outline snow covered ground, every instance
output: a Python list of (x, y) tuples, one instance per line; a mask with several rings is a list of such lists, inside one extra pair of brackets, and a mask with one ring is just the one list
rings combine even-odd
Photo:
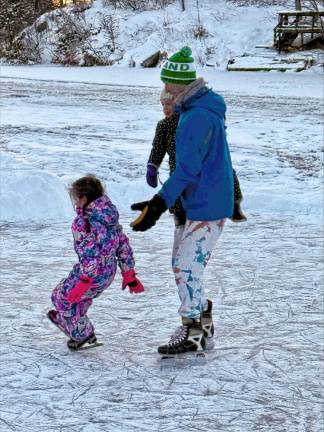
[[(170, 55), (184, 45), (190, 45), (197, 63), (202, 66), (206, 65), (221, 70), (226, 70), (229, 60), (235, 60), (235, 66), (242, 63), (255, 67), (265, 63), (278, 66), (278, 62), (285, 61), (284, 67), (296, 68), (296, 64), (287, 64), (287, 60), (300, 59), (299, 68), (304, 66), (304, 58), (312, 59), (312, 71), (321, 72), (324, 60), (323, 50), (315, 49), (307, 51), (283, 52), (279, 53), (274, 49), (269, 49), (273, 44), (273, 30), (278, 21), (278, 12), (284, 9), (294, 9), (294, 0), (272, 2), (245, 2), (245, 7), (237, 7), (244, 2), (217, 0), (186, 0), (186, 11), (182, 11), (180, 0), (176, 0), (163, 8), (150, 10), (132, 10), (132, 8), (116, 8), (102, 0), (95, 0), (88, 3), (88, 7), (81, 14), (78, 7), (71, 6), (61, 9), (56, 9), (39, 17), (34, 24), (22, 32), (20, 43), (25, 47), (20, 54), (20, 60), (24, 63), (84, 65), (103, 64), (113, 64), (118, 67), (126, 67), (131, 63), (139, 67), (143, 61), (158, 52)], [(74, 34), (67, 34), (67, 29), (74, 27)], [(17, 53), (14, 49), (13, 58), (17, 62)]]
[[(196, 60), (202, 65), (208, 63), (218, 68), (225, 69), (229, 59), (234, 56), (253, 51), (256, 44), (272, 45), (273, 29), (277, 23), (277, 13), (284, 7), (278, 5), (265, 7), (249, 6), (242, 8), (223, 0), (200, 0), (198, 10), (196, 0), (186, 1), (186, 11), (182, 12), (180, 1), (175, 1), (165, 8), (156, 10), (134, 11), (130, 8), (126, 9), (109, 6), (101, 0), (95, 0), (89, 9), (84, 12), (81, 21), (76, 21), (76, 28), (80, 30), (85, 26), (91, 34), (87, 36), (86, 41), (75, 57), (76, 64), (84, 64), (84, 53), (95, 54), (100, 58), (105, 58), (116, 61), (123, 66), (128, 66), (131, 59), (139, 66), (142, 61), (157, 51), (175, 52), (181, 46), (188, 44), (192, 47)], [(42, 32), (36, 31), (32, 25), (26, 38), (27, 45), (32, 45), (31, 40), (37, 46), (38, 62), (45, 63), (57, 62), (56, 58), (58, 42), (62, 43), (62, 10), (55, 10), (38, 18), (36, 27), (44, 24), (47, 30)], [(106, 26), (103, 21), (103, 17), (114, 21), (116, 30), (105, 31)], [(75, 14), (72, 7), (63, 8), (63, 12), (70, 14), (70, 20), (78, 19), (81, 14)], [(107, 46), (115, 46), (115, 53), (107, 52)], [(285, 7), (291, 7), (292, 1), (287, 0)], [(33, 58), (29, 51), (28, 58)], [(112, 42), (111, 31), (114, 35)]]
[[(81, 69), (52, 67), (5, 67), (1, 68), (2, 81), (1, 141), (1, 311), (1, 431), (35, 431), (110, 432), (139, 431), (321, 432), (323, 423), (323, 347), (322, 254), (323, 250), (322, 137), (321, 113), (323, 88), (322, 76), (309, 73), (229, 74), (207, 70), (203, 72), (213, 87), (223, 93), (228, 103), (228, 130), (234, 163), (242, 186), (248, 222), (239, 226), (229, 222), (207, 269), (206, 288), (215, 305), (216, 336), (214, 350), (209, 353), (207, 364), (200, 366), (161, 367), (156, 354), (156, 346), (167, 339), (177, 325), (177, 294), (170, 267), (173, 221), (166, 213), (152, 230), (141, 234), (132, 232), (128, 225), (134, 216), (128, 208), (131, 202), (152, 196), (154, 191), (145, 185), (145, 167), (156, 122), (162, 116), (158, 101), (160, 86), (157, 71), (104, 68)], [(119, 275), (108, 291), (95, 302), (89, 313), (105, 346), (73, 355), (66, 349), (64, 337), (47, 321), (45, 314), (50, 306), (50, 292), (57, 282), (67, 274), (75, 260), (70, 232), (72, 208), (65, 189), (70, 181), (87, 172), (95, 172), (106, 182), (108, 192), (120, 210), (121, 220), (135, 250), (139, 274), (146, 287), (146, 294), (134, 296), (120, 290), (121, 280)], [(167, 178), (166, 163), (160, 177)]]

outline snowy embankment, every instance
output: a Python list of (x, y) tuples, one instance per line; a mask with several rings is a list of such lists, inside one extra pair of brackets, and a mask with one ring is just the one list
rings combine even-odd
[(12, 153), (1, 152), (1, 191), (0, 189), (1, 202), (0, 221), (21, 222), (29, 220), (45, 221), (51, 219), (53, 220), (71, 217), (72, 209), (64, 184), (56, 175), (37, 168), (33, 165), (25, 162), (19, 157), (15, 157)]
[[(25, 34), (25, 44), (38, 47), (28, 51), (27, 55), (32, 59), (31, 50), (40, 63), (62, 63), (68, 58), (68, 64), (88, 64), (85, 57), (90, 56), (104, 62), (114, 62), (127, 67), (131, 59), (137, 66), (148, 57), (158, 51), (170, 53), (178, 50), (180, 46), (190, 45), (199, 64), (203, 65), (208, 64), (218, 68), (225, 69), (229, 59), (234, 56), (253, 51), (256, 45), (272, 45), (273, 29), (277, 22), (277, 13), (281, 6), (258, 7), (254, 6), (238, 7), (234, 4), (223, 0), (200, 0), (198, 11), (196, 1), (187, 1), (184, 13), (178, 0), (163, 9), (140, 11), (112, 7), (99, 0), (95, 0), (90, 8), (81, 13), (76, 13), (72, 6), (46, 14), (38, 19), (35, 26), (31, 26)], [(79, 33), (81, 42), (78, 47), (69, 45), (69, 34), (67, 28), (73, 26)], [(69, 46), (70, 54), (66, 56), (66, 46)]]
[[(9, 89), (3, 100), (6, 108), (1, 116), (5, 139), (1, 159), (1, 197), (2, 203), (1, 220), (13, 222), (64, 220), (72, 216), (72, 208), (66, 189), (72, 180), (86, 172), (96, 172), (106, 180), (110, 195), (121, 211), (128, 213), (130, 202), (150, 197), (153, 191), (145, 184), (145, 167), (156, 123), (161, 116), (158, 98), (160, 89), (159, 70), (134, 70), (127, 68), (70, 68), (38, 66), (26, 67), (1, 66), (3, 81), (8, 81)], [(307, 216), (317, 219), (322, 216), (322, 196), (318, 170), (320, 154), (321, 125), (318, 115), (312, 120), (310, 112), (315, 108), (320, 111), (322, 88), (321, 76), (311, 74), (264, 74), (242, 73), (234, 74), (205, 70), (198, 71), (213, 88), (224, 94), (228, 104), (228, 137), (232, 148), (234, 165), (240, 175), (245, 193), (244, 206), (247, 212)], [(98, 170), (98, 162), (112, 167), (111, 176), (109, 169)], [(116, 92), (129, 92), (129, 99), (116, 96)], [(287, 118), (277, 123), (281, 111), (286, 112)], [(168, 177), (165, 165), (161, 179)], [(34, 90), (26, 97), (27, 86)], [(306, 175), (303, 179), (299, 178), (303, 168)], [(304, 124), (303, 114), (307, 114), (307, 120)], [(270, 158), (276, 151), (276, 159)], [(58, 96), (62, 90), (62, 101)], [(129, 168), (133, 175), (129, 177)], [(66, 157), (69, 161), (65, 167)]]

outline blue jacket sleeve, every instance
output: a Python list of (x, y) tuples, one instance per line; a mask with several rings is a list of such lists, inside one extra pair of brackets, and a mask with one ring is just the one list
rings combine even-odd
[(175, 201), (190, 184), (195, 184), (199, 179), (204, 159), (207, 155), (211, 144), (214, 126), (211, 119), (206, 110), (200, 109), (195, 109), (185, 114), (185, 118), (181, 119), (178, 128), (176, 140), (176, 169), (165, 183), (159, 193), (163, 197), (169, 209), (173, 205)]

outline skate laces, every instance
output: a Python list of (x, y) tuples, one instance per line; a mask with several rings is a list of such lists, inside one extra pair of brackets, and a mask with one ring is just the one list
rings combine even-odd
[(181, 342), (187, 338), (188, 330), (188, 326), (181, 326), (177, 327), (173, 335), (172, 335), (168, 344), (170, 346), (174, 345), (180, 342)]

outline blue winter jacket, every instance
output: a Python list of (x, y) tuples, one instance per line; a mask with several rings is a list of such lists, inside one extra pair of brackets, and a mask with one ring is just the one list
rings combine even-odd
[(226, 106), (223, 98), (208, 88), (203, 87), (176, 109), (181, 113), (176, 134), (176, 168), (159, 192), (169, 209), (173, 204), (180, 195), (189, 220), (199, 221), (216, 220), (232, 216), (234, 203), (233, 184), (233, 172), (230, 154), (226, 138), (224, 120)]

